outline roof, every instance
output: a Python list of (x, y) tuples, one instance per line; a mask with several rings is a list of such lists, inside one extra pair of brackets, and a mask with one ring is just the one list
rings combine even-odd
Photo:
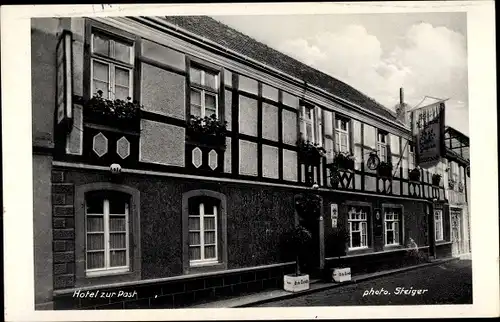
[(276, 50), (212, 18), (205, 16), (166, 16), (165, 19), (169, 22), (236, 52), (267, 65), (324, 90), (332, 94), (369, 110), (389, 120), (398, 122), (395, 112), (389, 109), (347, 84)]

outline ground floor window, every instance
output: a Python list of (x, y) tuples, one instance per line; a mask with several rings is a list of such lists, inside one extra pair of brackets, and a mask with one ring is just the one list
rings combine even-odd
[(396, 245), (400, 245), (401, 216), (400, 209), (385, 209), (384, 217), (385, 223), (385, 245), (387, 246)]
[(360, 207), (351, 207), (348, 212), (348, 224), (350, 237), (349, 248), (351, 251), (352, 249), (367, 248), (368, 246), (368, 233), (367, 212), (364, 208)]
[(182, 208), (183, 262), (182, 260), (184, 274), (199, 273), (223, 270), (227, 269), (227, 213), (226, 208), (227, 200), (225, 195), (219, 192), (201, 189), (202, 190), (192, 190), (184, 193), (182, 199)]
[(218, 214), (218, 206), (216, 200), (209, 198), (195, 198), (189, 214), (189, 259), (191, 265), (214, 263), (218, 262), (217, 220)]
[(435, 239), (436, 241), (440, 241), (444, 240), (443, 229), (443, 217), (442, 210), (438, 209), (437, 209), (435, 210), (434, 211), (435, 231)]
[(124, 193), (105, 191), (94, 191), (86, 194), (85, 203), (85, 214), (86, 218), (85, 225), (85, 252), (86, 272), (87, 276), (108, 274), (128, 271), (130, 267), (129, 258), (129, 206), (130, 196)]

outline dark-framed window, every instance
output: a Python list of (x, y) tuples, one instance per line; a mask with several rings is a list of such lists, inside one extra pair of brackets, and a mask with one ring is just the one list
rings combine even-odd
[(182, 228), (183, 240), (183, 266), (185, 274), (207, 271), (223, 270), (227, 268), (227, 200), (225, 195), (221, 193), (209, 190), (192, 190), (183, 194), (182, 220), (183, 224)]
[(214, 68), (209, 67), (197, 62), (191, 61), (189, 68), (189, 92), (190, 98), (189, 115), (193, 115), (197, 117), (210, 117), (214, 114), (217, 119), (223, 119), (224, 112), (222, 107), (220, 95), (220, 83), (221, 71)]
[(127, 100), (127, 98), (133, 98), (134, 49), (135, 45), (134, 41), (96, 28), (92, 26), (90, 38), (90, 96), (95, 95), (100, 89), (104, 98)]
[(400, 246), (404, 245), (404, 217), (403, 206), (399, 204), (383, 204), (382, 207), (384, 226), (383, 233), (384, 231), (384, 246), (387, 247)]
[(350, 121), (348, 118), (336, 115), (335, 116), (335, 146), (336, 144), (335, 150), (338, 152), (348, 153), (352, 152), (351, 149), (351, 134), (350, 136), (351, 131), (350, 127), (352, 126)]
[(388, 141), (389, 137), (387, 132), (378, 129), (377, 134), (377, 153), (381, 161), (388, 162), (389, 158), (388, 152)]
[(76, 287), (98, 284), (103, 284), (139, 280), (141, 275), (140, 224), (140, 215), (139, 211), (140, 193), (137, 189), (128, 186), (106, 182), (96, 182), (75, 187), (75, 219), (76, 234), (75, 239)]
[(317, 135), (316, 130), (316, 110), (314, 105), (304, 102), (300, 102), (300, 113), (299, 111), (300, 119), (300, 127), (302, 134), (302, 138), (304, 141), (308, 141), (312, 143), (321, 143), (319, 135)]
[(348, 206), (347, 219), (347, 225), (348, 231), (350, 235), (350, 239), (348, 249), (351, 250), (365, 249), (369, 247), (369, 208), (361, 206), (352, 205)]

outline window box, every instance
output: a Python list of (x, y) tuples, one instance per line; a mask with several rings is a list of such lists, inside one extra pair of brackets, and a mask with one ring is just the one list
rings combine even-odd
[(441, 185), (440, 184), (441, 179), (441, 175), (439, 174), (433, 174), (432, 177), (432, 185), (437, 186)]
[(420, 175), (421, 177), (420, 171), (419, 169), (415, 168), (409, 172), (409, 179), (412, 181), (420, 181)]
[(204, 145), (221, 147), (225, 147), (226, 143), (226, 130), (227, 122), (225, 121), (218, 120), (214, 114), (209, 117), (200, 117), (191, 115), (187, 126), (186, 133), (189, 141), (199, 143)]
[(388, 178), (392, 178), (393, 165), (389, 162), (381, 161), (377, 169), (377, 172), (380, 177)]
[(460, 182), (458, 185), (458, 190), (459, 192), (463, 192), (464, 191), (464, 187), (463, 183)]
[(100, 89), (96, 95), (86, 102), (84, 109), (84, 122), (97, 124), (114, 127), (119, 129), (137, 131), (139, 130), (140, 120), (140, 115), (142, 107), (138, 102), (132, 100), (128, 97), (127, 101), (119, 99), (107, 99), (103, 97), (103, 93)]
[(355, 159), (353, 155), (349, 153), (348, 153), (341, 152), (337, 153), (332, 163), (327, 166), (333, 171), (338, 170), (349, 170), (353, 171), (354, 169), (355, 163)]
[(320, 145), (316, 143), (313, 143), (310, 141), (299, 140), (297, 143), (299, 150), (299, 156), (302, 161), (307, 164), (319, 164), (322, 158), (326, 154), (326, 150)]

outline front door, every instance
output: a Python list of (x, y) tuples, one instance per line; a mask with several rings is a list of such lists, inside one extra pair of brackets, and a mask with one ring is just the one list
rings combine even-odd
[(462, 211), (457, 209), (452, 209), (451, 212), (451, 232), (452, 250), (452, 254), (453, 256), (457, 256), (461, 254), (462, 252), (461, 246), (462, 244), (461, 223)]

